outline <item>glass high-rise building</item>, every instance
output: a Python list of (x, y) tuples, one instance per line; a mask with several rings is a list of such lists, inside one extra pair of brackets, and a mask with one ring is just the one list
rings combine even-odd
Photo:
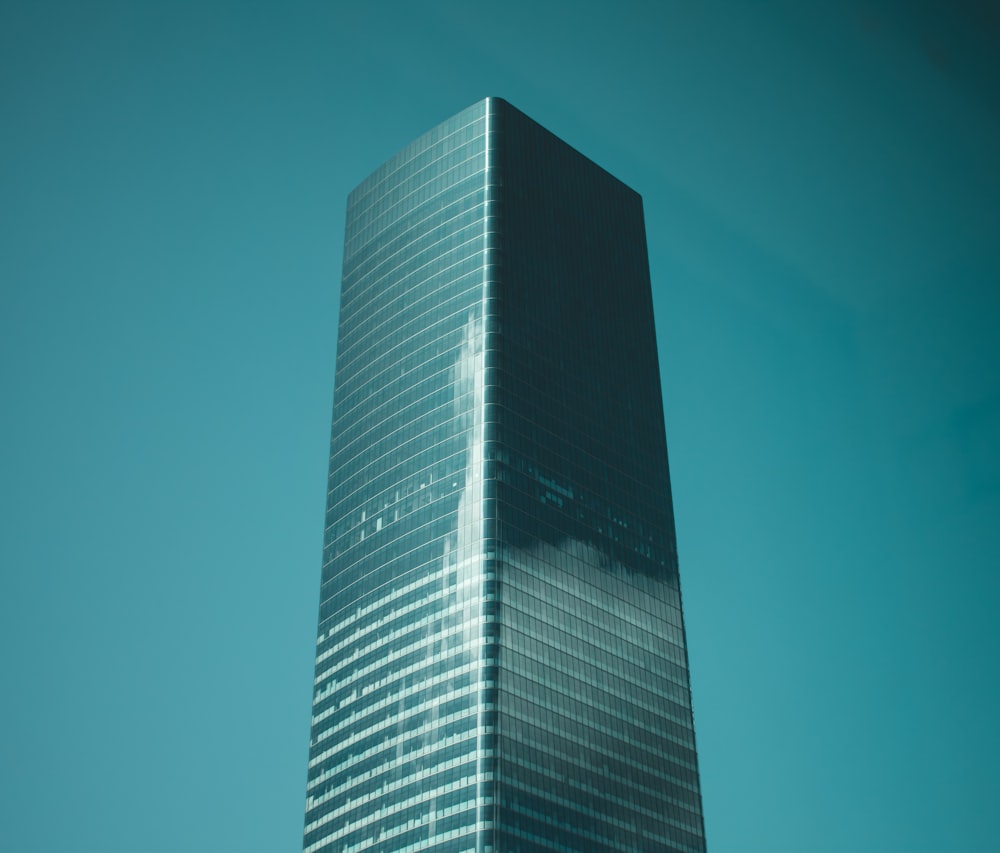
[(642, 205), (636, 193), (501, 99), (487, 98), (415, 140), (354, 189), (348, 202), (304, 838), (304, 850), (536, 851), (702, 851), (705, 847)]

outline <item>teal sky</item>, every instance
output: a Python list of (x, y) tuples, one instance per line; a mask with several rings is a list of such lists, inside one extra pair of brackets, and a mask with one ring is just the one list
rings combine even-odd
[(424, 3), (6, 2), (0, 6), (0, 635), (0, 851), (39, 851), (297, 851), (301, 836), (344, 211), (347, 191), (410, 139), (485, 95), (501, 95), (639, 191), (646, 209), (709, 847), (714, 852), (1000, 850), (1000, 665), (1000, 12), (987, 0), (868, 2)]

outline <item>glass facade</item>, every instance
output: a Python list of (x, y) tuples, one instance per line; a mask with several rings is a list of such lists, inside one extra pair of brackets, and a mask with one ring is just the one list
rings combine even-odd
[(417, 140), (381, 167), (349, 196), (304, 838), (305, 851), (705, 850), (641, 197), (500, 99), (478, 103)]

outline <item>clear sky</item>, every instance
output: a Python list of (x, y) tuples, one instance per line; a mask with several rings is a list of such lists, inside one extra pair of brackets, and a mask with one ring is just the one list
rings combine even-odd
[(1000, 15), (987, 0), (684, 2), (66, 2), (5, 0), (0, 18), (0, 850), (14, 852), (297, 851), (301, 836), (344, 210), (347, 191), (410, 139), (485, 95), (501, 95), (639, 191), (646, 209), (709, 846), (712, 851), (998, 851), (1000, 779)]

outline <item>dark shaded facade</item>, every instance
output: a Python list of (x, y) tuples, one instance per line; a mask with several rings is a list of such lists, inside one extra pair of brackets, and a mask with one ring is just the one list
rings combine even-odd
[(637, 194), (502, 100), (491, 98), (474, 105), (417, 140), (376, 171), (349, 197), (306, 810), (305, 850), (328, 850), (704, 850), (704, 838), (642, 206)]

